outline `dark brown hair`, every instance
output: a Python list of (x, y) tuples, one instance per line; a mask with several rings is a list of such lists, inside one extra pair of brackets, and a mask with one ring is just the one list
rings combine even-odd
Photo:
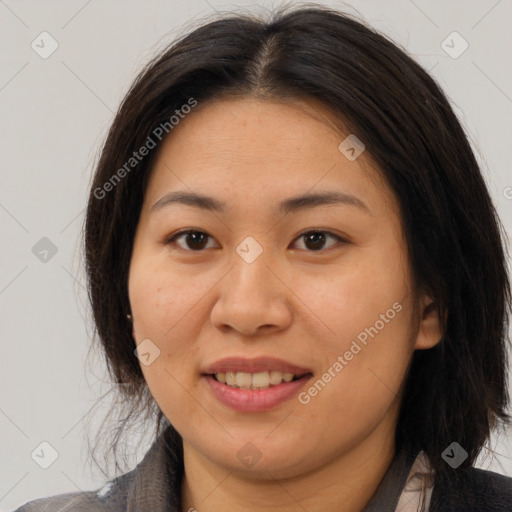
[(128, 426), (128, 420), (145, 411), (155, 412), (156, 434), (166, 420), (149, 393), (134, 348), (127, 285), (132, 245), (156, 149), (113, 182), (112, 178), (159, 127), (192, 98), (200, 105), (225, 95), (252, 96), (281, 100), (317, 100), (329, 108), (364, 144), (396, 196), (407, 241), (415, 287), (432, 295), (441, 318), (447, 317), (443, 338), (435, 348), (415, 352), (407, 379), (396, 434), (397, 445), (408, 444), (424, 449), (437, 473), (447, 470), (440, 454), (456, 440), (470, 455), (461, 467), (472, 465), (495, 426), (508, 420), (506, 337), (510, 311), (510, 285), (506, 267), (502, 228), (468, 140), (447, 99), (435, 81), (397, 45), (356, 19), (323, 6), (281, 10), (266, 21), (249, 15), (232, 15), (204, 24), (163, 51), (138, 76), (118, 110), (101, 153), (91, 189), (85, 225), (86, 264), (90, 297), (97, 332), (111, 374), (128, 413), (116, 431), (117, 436)]

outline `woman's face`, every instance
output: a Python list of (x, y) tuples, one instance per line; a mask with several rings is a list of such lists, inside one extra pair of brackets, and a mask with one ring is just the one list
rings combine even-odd
[[(332, 128), (330, 113), (314, 103), (279, 103), (247, 98), (218, 101), (199, 106), (174, 129), (162, 147), (151, 174), (135, 238), (129, 277), (129, 296), (142, 370), (152, 395), (167, 418), (184, 438), (185, 454), (231, 470), (261, 475), (296, 476), (349, 456), (358, 462), (392, 447), (403, 381), (414, 349), (431, 348), (442, 336), (434, 313), (422, 314), (429, 297), (414, 297), (406, 247), (396, 199), (380, 177), (367, 152), (347, 141), (338, 149), (347, 136)], [(195, 194), (208, 197), (200, 200), (191, 198)]]

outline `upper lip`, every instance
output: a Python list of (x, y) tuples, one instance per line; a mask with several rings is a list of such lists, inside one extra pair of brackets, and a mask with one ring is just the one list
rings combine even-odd
[(297, 376), (312, 373), (312, 370), (292, 364), (280, 359), (271, 357), (246, 358), (240, 357), (229, 357), (217, 361), (206, 367), (203, 371), (204, 374), (213, 374), (225, 372), (243, 372), (254, 373), (266, 371), (278, 371), (284, 373), (292, 373)]

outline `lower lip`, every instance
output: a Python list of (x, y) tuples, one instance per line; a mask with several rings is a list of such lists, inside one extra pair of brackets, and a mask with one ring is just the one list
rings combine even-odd
[(261, 412), (271, 410), (297, 394), (300, 389), (311, 377), (311, 375), (306, 375), (294, 381), (287, 383), (284, 382), (276, 386), (272, 386), (265, 390), (249, 390), (230, 387), (217, 381), (210, 375), (203, 375), (204, 378), (215, 396), (225, 405), (238, 411), (249, 412)]

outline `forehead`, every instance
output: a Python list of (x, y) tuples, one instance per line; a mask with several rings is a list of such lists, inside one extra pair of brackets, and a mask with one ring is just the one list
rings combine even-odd
[(277, 202), (284, 197), (299, 195), (316, 189), (333, 190), (354, 195), (364, 195), (367, 203), (394, 202), (392, 195), (375, 163), (365, 150), (352, 162), (338, 147), (351, 133), (343, 127), (342, 121), (321, 104), (311, 101), (278, 102), (254, 98), (237, 98), (212, 101), (198, 106), (177, 125), (163, 142), (152, 170), (145, 197), (153, 205), (164, 193), (174, 190), (208, 191), (209, 195), (248, 201), (257, 194), (259, 201)]

